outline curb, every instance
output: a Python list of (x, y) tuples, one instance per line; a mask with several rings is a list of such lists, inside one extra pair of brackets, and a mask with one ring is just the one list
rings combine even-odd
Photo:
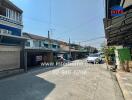
[[(120, 87), (125, 100), (132, 100), (132, 95), (130, 95), (129, 91), (127, 90), (127, 86), (126, 88), (124, 81), (123, 83), (123, 77), (122, 79), (120, 75), (121, 73), (122, 72), (117, 72), (116, 75), (116, 77)], [(123, 72), (122, 73), (123, 75)]]

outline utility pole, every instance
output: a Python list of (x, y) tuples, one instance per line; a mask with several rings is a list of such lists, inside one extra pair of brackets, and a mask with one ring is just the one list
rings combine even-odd
[(52, 32), (52, 27), (51, 29), (52, 23), (52, 13), (51, 15), (52, 11), (52, 0), (49, 0), (49, 27), (48, 34), (49, 46), (51, 50), (52, 46), (51, 43), (52, 45), (51, 37), (52, 36), (50, 36)]
[(71, 59), (71, 48), (70, 37), (69, 39), (69, 53)]
[(50, 39), (50, 31), (48, 29), (48, 39)]
[(52, 42), (50, 36), (50, 31), (48, 31), (48, 35), (49, 47), (51, 50), (52, 46), (51, 47)]

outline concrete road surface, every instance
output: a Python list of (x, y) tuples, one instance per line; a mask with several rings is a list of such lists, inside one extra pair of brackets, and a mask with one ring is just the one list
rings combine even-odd
[(89, 64), (84, 60), (78, 60), (66, 65), (63, 67), (57, 68), (53, 70), (53, 68), (47, 69), (42, 68), (35, 70), (30, 71), (26, 73), (12, 77), (0, 80), (0, 100), (123, 100), (123, 97), (120, 89), (114, 75), (109, 72), (106, 68), (106, 64)]

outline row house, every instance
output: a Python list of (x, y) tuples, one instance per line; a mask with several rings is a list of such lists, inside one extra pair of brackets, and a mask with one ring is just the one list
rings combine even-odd
[(87, 53), (87, 50), (83, 47), (77, 44), (70, 43), (70, 44), (66, 42), (63, 41), (59, 41), (60, 47), (59, 57), (60, 55), (63, 56), (65, 59), (70, 60), (68, 59), (76, 60), (77, 59), (84, 58)]
[(84, 50), (86, 49), (81, 46), (77, 44), (70, 43), (70, 44), (66, 42), (62, 41), (59, 41), (60, 46), (60, 50), (59, 55), (63, 56), (65, 59), (69, 60), (70, 59), (74, 60), (82, 58), (84, 58), (87, 53), (87, 50)]
[(24, 43), (27, 39), (22, 36), (22, 31), (23, 27), (22, 18), (23, 11), (11, 2), (8, 0), (0, 0), (0, 71), (1, 73), (7, 71), (17, 70), (24, 69)]
[(123, 60), (131, 60), (132, 49), (132, 0), (105, 0), (105, 16), (104, 21), (105, 35), (107, 40), (107, 44), (108, 46), (112, 46), (116, 47), (115, 53), (116, 63), (116, 64), (120, 70), (121, 63), (125, 61)]
[(69, 43), (62, 41), (58, 41), (60, 46), (60, 51), (57, 56), (60, 56), (67, 60), (71, 59), (70, 58), (70, 54)]
[(86, 49), (85, 51), (84, 48), (76, 44), (70, 44), (66, 42), (58, 40), (50, 39), (46, 37), (41, 36), (32, 34), (30, 33), (23, 33), (23, 36), (28, 39), (25, 44), (25, 54), (27, 58), (24, 59), (27, 61), (26, 67), (27, 65), (27, 68), (31, 68), (33, 67), (40, 66), (42, 62), (47, 63), (49, 63), (53, 61), (54, 56), (57, 57), (62, 57), (67, 60), (71, 59), (70, 58), (70, 54), (71, 52), (71, 56), (73, 60), (78, 59), (84, 57), (84, 53), (86, 53)]
[(71, 44), (70, 45), (71, 51), (71, 55), (73, 60), (84, 58), (87, 53), (87, 50), (82, 46), (78, 44), (73, 43)]
[(40, 66), (42, 62), (44, 62), (48, 63), (53, 61), (53, 56), (54, 56), (60, 51), (60, 47), (58, 41), (56, 40), (50, 39), (45, 37), (32, 34), (28, 33), (23, 33), (23, 35), (25, 38), (29, 38), (28, 39), (25, 44), (25, 53), (27, 54), (27, 58), (24, 59), (27, 59), (27, 67), (29, 68), (35, 66)]

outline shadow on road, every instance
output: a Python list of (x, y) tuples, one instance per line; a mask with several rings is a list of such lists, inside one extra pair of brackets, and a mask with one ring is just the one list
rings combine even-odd
[(28, 73), (23, 74), (12, 77), (11, 77), (4, 79), (0, 80), (0, 100), (44, 100), (49, 93), (54, 89), (56, 85), (55, 84), (45, 80), (46, 79), (43, 79), (37, 76), (37, 75), (45, 72), (48, 71), (55, 69), (56, 69), (55, 67), (53, 68), (45, 69), (34, 71), (36, 70), (32, 71), (34, 70), (28, 72)]

